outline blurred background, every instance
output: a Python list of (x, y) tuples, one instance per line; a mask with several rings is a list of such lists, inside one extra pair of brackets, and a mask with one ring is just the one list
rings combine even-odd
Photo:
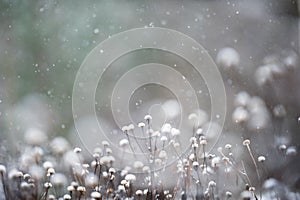
[[(75, 145), (80, 145), (75, 131), (72, 110), (72, 91), (77, 71), (87, 54), (102, 41), (117, 33), (134, 28), (145, 27), (164, 27), (179, 31), (191, 37), (203, 46), (217, 63), (223, 78), (227, 95), (227, 114), (222, 136), (219, 141), (220, 145), (229, 142), (239, 144), (245, 138), (251, 138), (262, 153), (268, 154), (270, 149), (281, 144), (291, 145), (299, 150), (300, 98), (300, 72), (298, 60), (299, 40), (299, 15), (298, 2), (294, 0), (235, 0), (221, 1), (217, 0), (189, 1), (170, 0), (158, 1), (153, 0), (119, 1), (115, 0), (85, 1), (37, 1), (1, 0), (0, 5), (0, 130), (1, 147), (7, 146), (9, 151), (14, 152), (24, 137), (24, 133), (31, 128), (36, 128), (47, 133), (49, 139), (58, 136), (65, 136)], [(263, 104), (263, 113), (257, 118), (246, 126), (235, 124), (232, 115), (236, 108), (235, 99), (240, 91), (245, 91), (251, 96), (259, 96), (254, 107)], [(136, 119), (142, 118), (150, 108), (147, 104), (144, 110), (139, 110), (135, 104), (143, 96), (144, 102), (163, 102), (173, 98), (171, 94), (160, 89), (156, 90), (150, 87), (151, 98), (141, 90), (136, 93), (130, 105), (130, 110), (140, 112), (133, 112)], [(296, 187), (300, 186), (299, 172), (300, 162), (292, 160), (285, 178), (279, 178), (293, 183)], [(123, 63), (147, 57), (146, 53), (140, 52), (123, 59)], [(276, 165), (276, 159), (270, 165), (271, 174), (276, 176), (276, 170), (281, 170), (285, 163)], [(233, 48), (236, 52), (227, 54), (218, 61), (217, 57), (225, 47)], [(227, 61), (233, 63), (238, 53), (238, 61), (234, 70), (223, 67)], [(101, 107), (101, 97), (108, 94), (97, 94), (97, 106)], [(82, 121), (82, 127), (88, 127), (88, 116)], [(258, 123), (266, 129), (257, 130), (254, 124)], [(203, 109), (211, 104), (204, 100)], [(160, 52), (152, 52), (153, 57), (161, 55)], [(276, 66), (270, 72), (266, 65)], [(270, 152), (270, 158), (276, 158), (277, 154)], [(171, 102), (171, 110), (174, 110), (174, 102)], [(177, 59), (169, 56), (170, 62)]]

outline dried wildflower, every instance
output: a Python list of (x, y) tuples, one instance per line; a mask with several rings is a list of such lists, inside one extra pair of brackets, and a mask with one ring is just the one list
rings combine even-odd
[(137, 190), (136, 193), (137, 196), (142, 196), (143, 195), (143, 191), (141, 190)]
[(145, 115), (144, 119), (147, 121), (148, 121), (152, 120), (152, 116), (150, 115)]
[(123, 185), (118, 185), (118, 192), (126, 192), (125, 186)]
[(64, 174), (60, 173), (57, 173), (53, 175), (50, 180), (51, 180), (51, 182), (54, 186), (61, 187), (59, 186), (64, 186), (66, 185), (68, 181), (67, 182), (67, 178)]
[(47, 183), (44, 183), (44, 187), (47, 189), (51, 188), (52, 186), (53, 185), (49, 182), (45, 182)]
[[(75, 191), (75, 187), (72, 185), (71, 185), (67, 187), (67, 191), (71, 192)], [(78, 184), (76, 187), (77, 189)]]
[(195, 160), (192, 164), (194, 168), (198, 168), (199, 167), (199, 163), (196, 161)]
[(175, 128), (172, 128), (171, 130), (171, 134), (173, 137), (181, 135), (180, 134), (180, 130)]
[(122, 147), (126, 147), (129, 143), (130, 142), (126, 139), (122, 139), (121, 141), (120, 139), (119, 146)]
[(102, 196), (100, 192), (95, 191), (91, 193), (91, 198), (98, 199), (100, 199)]
[(48, 138), (45, 132), (37, 128), (30, 128), (25, 132), (24, 137), (24, 139), (26, 143), (32, 145), (36, 145), (38, 146), (44, 144), (47, 140)]
[(129, 124), (128, 126), (128, 130), (134, 130), (135, 126), (133, 124)]
[(136, 176), (132, 174), (128, 174), (125, 176), (125, 180), (126, 180), (131, 182), (136, 180)]
[(163, 136), (159, 139), (163, 142), (165, 142), (169, 139), (165, 136)]
[(224, 70), (228, 70), (232, 69), (237, 68), (240, 62), (240, 57), (238, 52), (234, 49), (230, 47), (226, 47), (221, 49), (220, 49), (217, 55), (216, 60), (217, 64), (223, 68)]
[(83, 150), (80, 149), (82, 148), (76, 147), (73, 149), (74, 153), (79, 153)]
[(144, 165), (141, 161), (135, 161), (133, 165), (134, 168), (137, 169), (142, 169)]
[(108, 147), (109, 146), (109, 142), (105, 140), (104, 141), (103, 139), (102, 144), (104, 147)]
[(202, 135), (203, 133), (203, 129), (202, 128), (198, 128), (196, 131), (197, 136), (198, 135)]
[(54, 174), (55, 173), (55, 169), (50, 167), (50, 168), (47, 169), (47, 176), (50, 176)]
[(234, 111), (232, 115), (232, 121), (236, 123), (240, 123), (245, 122), (249, 119), (249, 114), (247, 110), (245, 108), (241, 107), (237, 107)]
[(128, 126), (124, 126), (121, 128), (122, 132), (127, 133), (129, 130)]
[(230, 144), (226, 144), (225, 146), (225, 150), (226, 149), (230, 150), (232, 147), (232, 145)]
[(6, 173), (6, 167), (5, 166), (0, 164), (0, 173), (2, 174)]
[(226, 194), (227, 199), (228, 198), (232, 197), (232, 193), (230, 191), (226, 191), (225, 196)]
[(200, 145), (204, 145), (202, 146), (207, 145), (207, 140), (200, 140)]
[(250, 140), (249, 139), (245, 139), (243, 142), (244, 147), (245, 146), (250, 145)]
[(53, 162), (47, 161), (46, 160), (43, 164), (43, 168), (46, 170), (50, 169), (48, 168), (52, 168), (55, 166), (51, 163)]
[(139, 124), (138, 122), (138, 127), (142, 128), (145, 127), (145, 123), (141, 122)]
[(61, 155), (68, 151), (70, 148), (69, 142), (64, 138), (62, 137), (55, 137), (50, 143), (51, 150), (54, 154)]
[(208, 186), (209, 187), (216, 187), (216, 182), (214, 181), (209, 181)]
[(265, 156), (259, 156), (258, 158), (258, 162), (264, 162), (266, 160)]
[(69, 194), (65, 194), (63, 197), (64, 200), (71, 200), (72, 198)]
[(297, 148), (295, 146), (291, 146), (287, 148), (286, 153), (287, 156), (293, 156), (297, 155)]
[(285, 147), (287, 146), (283, 144), (279, 146), (279, 150), (281, 151), (285, 151), (287, 147)]
[(167, 152), (163, 150), (159, 152), (159, 156), (158, 157), (162, 159), (166, 159), (167, 157)]
[(82, 193), (86, 192), (86, 188), (83, 186), (78, 186), (77, 188), (77, 192), (78, 190), (81, 194)]

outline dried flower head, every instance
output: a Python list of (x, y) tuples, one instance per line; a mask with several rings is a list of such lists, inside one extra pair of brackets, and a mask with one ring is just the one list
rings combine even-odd
[(250, 140), (249, 139), (245, 139), (243, 142), (243, 145), (246, 146), (250, 145)]

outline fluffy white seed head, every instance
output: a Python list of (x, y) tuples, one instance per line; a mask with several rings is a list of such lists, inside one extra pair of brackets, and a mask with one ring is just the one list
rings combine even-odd
[(225, 70), (227, 70), (237, 68), (240, 62), (240, 57), (238, 52), (234, 49), (229, 47), (225, 47), (225, 48), (220, 49), (217, 55), (216, 60), (217, 64)]
[(64, 200), (71, 200), (72, 198), (69, 194), (65, 194), (63, 197)]
[(98, 177), (96, 175), (89, 173), (91, 174), (88, 174), (85, 178), (85, 182), (86, 186), (90, 187), (94, 188), (93, 187), (97, 186), (98, 182)]
[(52, 168), (55, 166), (51, 163), (53, 162), (47, 161), (46, 160), (43, 164), (43, 168), (46, 170), (50, 169), (48, 168)]
[(148, 121), (152, 120), (152, 116), (150, 115), (145, 115), (144, 119), (147, 121)]
[(54, 174), (51, 178), (51, 183), (55, 186), (61, 187), (62, 186), (67, 185), (68, 181), (66, 176), (64, 174), (60, 173), (58, 173)]
[(295, 146), (291, 146), (287, 148), (286, 153), (287, 156), (293, 156), (297, 155), (297, 148)]
[(168, 158), (167, 157), (167, 152), (163, 150), (162, 149), (159, 153), (159, 158), (164, 159)]
[(128, 182), (132, 182), (136, 180), (136, 176), (132, 174), (128, 174), (125, 176), (125, 180), (130, 181)]
[(47, 176), (51, 176), (51, 175), (55, 174), (55, 169), (51, 167), (47, 169)]
[[(70, 193), (71, 192), (75, 191), (75, 187), (72, 185), (71, 185), (67, 187), (67, 189)], [(76, 185), (76, 187), (77, 187), (77, 186)]]
[(125, 133), (129, 131), (129, 127), (128, 126), (124, 126), (120, 129), (123, 130), (121, 131)]
[(6, 174), (6, 167), (5, 166), (0, 164), (0, 173), (4, 174), (5, 172)]
[(250, 96), (246, 91), (242, 91), (238, 93), (235, 97), (234, 101), (234, 105), (237, 107), (245, 107), (248, 103), (251, 97)]
[(44, 174), (45, 173), (43, 168), (41, 166), (37, 165), (31, 165), (29, 168), (28, 173), (29, 171), (29, 173), (34, 179), (39, 180), (43, 178)]
[(49, 182), (45, 182), (47, 183), (44, 183), (44, 187), (47, 189), (51, 188), (52, 186), (53, 185)]
[(100, 192), (95, 191), (91, 193), (91, 197), (95, 199), (100, 199), (102, 196)]
[(202, 128), (198, 128), (196, 131), (196, 134), (199, 135), (203, 134), (203, 129)]
[(77, 191), (81, 192), (79, 193), (84, 193), (86, 190), (87, 189), (83, 186), (78, 186), (77, 189)]
[(250, 145), (250, 140), (249, 139), (245, 139), (243, 142), (244, 147), (245, 146)]
[(273, 109), (273, 113), (275, 117), (281, 118), (285, 117), (287, 113), (285, 107), (281, 104), (276, 105)]
[(211, 166), (214, 167), (218, 166), (220, 164), (221, 158), (217, 156), (217, 157), (212, 158), (211, 162)]
[(145, 123), (144, 122), (140, 122), (139, 124), (138, 122), (138, 127), (142, 128), (145, 127)]
[(259, 67), (258, 67), (255, 73), (255, 80), (257, 84), (257, 85), (262, 86), (266, 84), (266, 83), (270, 83), (273, 79), (271, 68), (268, 66), (261, 66)]
[(137, 196), (142, 196), (143, 195), (143, 191), (141, 190), (137, 190), (136, 193)]
[(258, 162), (264, 162), (266, 160), (265, 156), (259, 156), (258, 158)]
[(171, 134), (173, 137), (176, 136), (180, 135), (180, 130), (175, 128), (172, 128), (171, 130)]
[(128, 126), (128, 130), (134, 130), (135, 126), (133, 124), (129, 124)]
[(226, 144), (225, 146), (225, 150), (226, 149), (230, 150), (232, 147), (232, 145), (230, 144)]
[(163, 136), (159, 139), (163, 142), (165, 142), (169, 139), (165, 136)]
[(209, 187), (215, 187), (216, 186), (216, 182), (214, 181), (209, 181), (208, 186)]
[(70, 149), (70, 145), (68, 141), (65, 138), (61, 137), (56, 137), (51, 141), (50, 146), (51, 150), (54, 154), (61, 155), (66, 152)]
[(133, 165), (134, 168), (137, 169), (142, 169), (144, 165), (141, 161), (135, 161)]
[(121, 192), (125, 192), (126, 190), (124, 185), (118, 185), (118, 191)]
[(105, 140), (104, 141), (103, 139), (102, 144), (104, 147), (108, 147), (109, 146), (109, 142)]
[(27, 144), (33, 145), (37, 145), (39, 146), (43, 144), (47, 141), (48, 138), (46, 133), (43, 131), (37, 128), (31, 128), (27, 129), (24, 135), (24, 139)]
[(79, 153), (83, 150), (80, 149), (82, 148), (76, 147), (73, 149), (74, 153)]
[(172, 127), (169, 123), (165, 123), (165, 125), (164, 123), (161, 129), (161, 133), (166, 134), (170, 134), (171, 132)]
[(232, 117), (232, 121), (236, 123), (240, 123), (245, 122), (249, 119), (249, 114), (247, 110), (245, 108), (241, 107), (237, 107), (233, 112)]

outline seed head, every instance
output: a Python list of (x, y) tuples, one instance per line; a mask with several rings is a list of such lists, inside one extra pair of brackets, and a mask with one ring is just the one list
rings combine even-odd
[(258, 162), (264, 162), (266, 160), (265, 156), (259, 156), (258, 158)]
[(147, 121), (148, 121), (152, 120), (152, 116), (151, 115), (147, 115), (143, 118)]
[(101, 193), (100, 193), (96, 191), (95, 191), (91, 193), (91, 197), (95, 199), (98, 199), (102, 197)]
[(103, 142), (102, 140), (102, 145), (105, 147), (109, 146), (109, 142), (105, 140)]
[(144, 165), (141, 161), (135, 161), (133, 165), (134, 168), (137, 169), (142, 169)]
[(165, 142), (169, 139), (165, 136), (163, 136), (159, 139), (163, 142)]
[(134, 128), (135, 128), (133, 124), (129, 124), (131, 125), (128, 125), (128, 130), (134, 130)]
[(145, 123), (141, 122), (139, 124), (138, 122), (138, 127), (143, 128), (141, 127), (145, 127)]
[(129, 127), (128, 126), (124, 126), (121, 128), (122, 132), (127, 133), (129, 131)]
[(132, 174), (128, 174), (125, 176), (125, 180), (126, 180), (131, 182), (136, 180), (136, 176)]
[(243, 145), (246, 146), (250, 145), (250, 140), (249, 139), (245, 139), (243, 142)]
[(73, 151), (75, 152), (73, 153), (80, 153), (82, 151), (81, 148), (77, 147), (75, 147)]
[(49, 182), (45, 182), (47, 183), (44, 183), (44, 187), (47, 189), (51, 188), (52, 186), (53, 185)]
[(77, 189), (77, 191), (81, 192), (79, 193), (84, 193), (86, 190), (87, 189), (83, 186), (78, 186)]
[(225, 146), (225, 150), (226, 149), (230, 150), (232, 147), (232, 145), (230, 144), (226, 144)]
[(175, 128), (172, 128), (171, 130), (171, 134), (173, 137), (176, 136), (180, 135), (180, 130)]
[(0, 173), (2, 174), (6, 173), (6, 167), (5, 166), (0, 164)]
[(68, 194), (65, 194), (63, 197), (64, 200), (71, 200), (72, 197)]
[(143, 195), (143, 191), (141, 190), (137, 190), (136, 193), (137, 196), (142, 196)]
[(124, 147), (128, 145), (129, 143), (130, 142), (126, 139), (122, 139), (121, 141), (120, 139), (119, 145), (120, 147)]

